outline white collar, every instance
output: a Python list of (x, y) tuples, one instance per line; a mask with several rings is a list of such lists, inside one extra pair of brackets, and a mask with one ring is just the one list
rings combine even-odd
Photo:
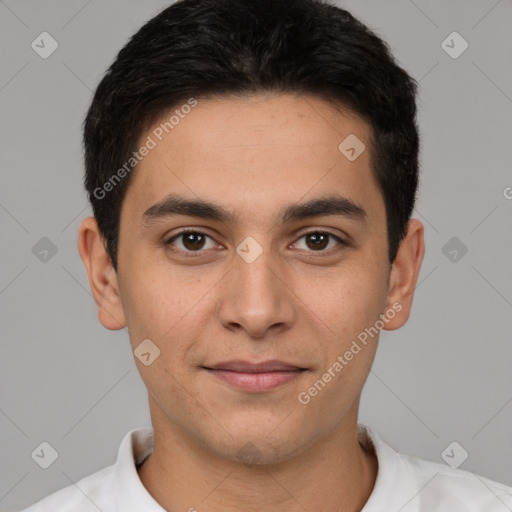
[(119, 510), (125, 512), (133, 511), (142, 512), (165, 512), (165, 509), (159, 505), (149, 493), (143, 485), (139, 477), (136, 466), (152, 453), (154, 444), (154, 432), (152, 427), (139, 427), (128, 432), (121, 442), (113, 477), (113, 488), (114, 500), (118, 506)]

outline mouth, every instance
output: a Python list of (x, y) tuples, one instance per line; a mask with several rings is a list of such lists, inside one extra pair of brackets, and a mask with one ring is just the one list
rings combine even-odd
[(211, 375), (236, 388), (251, 392), (262, 392), (274, 389), (291, 381), (297, 378), (308, 369), (300, 367), (276, 360), (266, 361), (255, 364), (239, 360), (216, 364), (211, 367), (202, 366), (202, 368), (209, 372)]

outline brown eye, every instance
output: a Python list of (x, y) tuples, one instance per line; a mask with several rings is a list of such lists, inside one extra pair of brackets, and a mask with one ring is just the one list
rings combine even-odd
[[(164, 242), (164, 245), (171, 247), (173, 251), (186, 253), (189, 252), (204, 252), (205, 246), (207, 239), (213, 240), (210, 236), (200, 231), (187, 230), (179, 233)], [(212, 243), (211, 247), (215, 247), (216, 243)], [(182, 243), (180, 244), (174, 244), (179, 241)]]
[(199, 233), (187, 233), (182, 235), (183, 245), (189, 250), (195, 250), (200, 249), (203, 247), (205, 239), (203, 234)]
[(305, 235), (307, 242), (306, 242), (309, 248), (323, 250), (328, 244), (329, 236), (324, 233), (314, 233)]
[[(304, 239), (306, 248), (310, 252), (321, 252), (328, 253), (341, 249), (335, 246), (346, 246), (348, 244), (338, 237), (328, 232), (316, 231), (311, 231), (303, 235), (298, 239), (300, 240)], [(331, 243), (333, 240), (337, 242), (334, 246), (327, 250), (326, 249)], [(298, 241), (292, 245), (298, 246)]]

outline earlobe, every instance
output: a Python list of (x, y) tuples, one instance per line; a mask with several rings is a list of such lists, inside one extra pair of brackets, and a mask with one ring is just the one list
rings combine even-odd
[(104, 327), (111, 330), (118, 330), (126, 327), (126, 322), (119, 293), (119, 286), (116, 273), (112, 265), (112, 260), (105, 249), (104, 242), (94, 217), (87, 217), (80, 223), (78, 238), (78, 250), (87, 272), (91, 291), (98, 307), (98, 319)]
[[(388, 295), (386, 311), (394, 310), (396, 314), (386, 324), (384, 330), (394, 330), (403, 326), (407, 321), (409, 317), (412, 305), (415, 289), (424, 255), (425, 248), (424, 243), (424, 226), (418, 219), (411, 219), (408, 224), (408, 231), (401, 243), (391, 269)], [(400, 304), (401, 308), (397, 305)]]

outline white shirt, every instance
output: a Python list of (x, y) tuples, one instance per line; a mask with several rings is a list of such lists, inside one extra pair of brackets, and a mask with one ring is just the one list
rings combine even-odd
[[(398, 453), (383, 441), (375, 432), (360, 424), (360, 439), (365, 443), (369, 442), (373, 445), (378, 461), (379, 468), (373, 492), (361, 512), (508, 512), (512, 509), (512, 488), (460, 469), (453, 469), (447, 465), (427, 461)], [(153, 427), (140, 427), (127, 433), (120, 446), (116, 463), (82, 479), (76, 483), (50, 495), (22, 512), (124, 512), (166, 512), (146, 490), (138, 476), (136, 465), (142, 462), (153, 450)]]

